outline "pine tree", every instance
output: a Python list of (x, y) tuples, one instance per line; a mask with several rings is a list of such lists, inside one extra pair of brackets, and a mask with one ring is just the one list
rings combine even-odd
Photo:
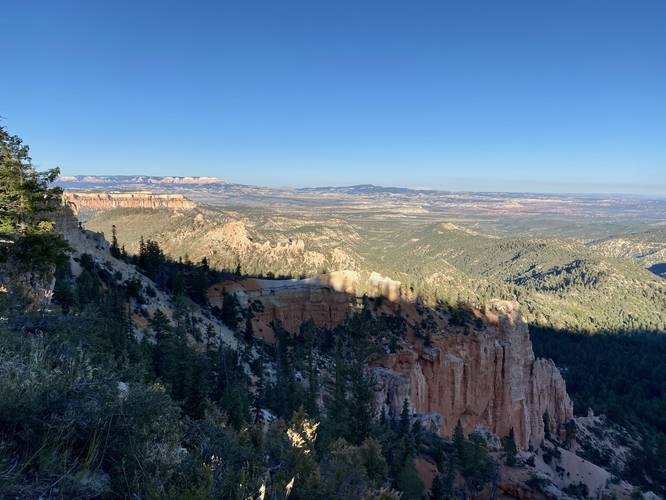
[(441, 475), (437, 475), (434, 479), (431, 486), (430, 497), (431, 500), (445, 500), (445, 494), (443, 482)]
[(333, 438), (348, 436), (349, 411), (347, 397), (347, 371), (344, 359), (342, 342), (339, 338), (336, 343), (335, 362), (335, 381), (333, 402), (328, 413), (329, 426), (332, 430)]
[(223, 301), (221, 314), (221, 318), (224, 323), (231, 329), (235, 331), (238, 327), (238, 320), (237, 315), (238, 301), (235, 294), (223, 293)]
[(413, 459), (410, 457), (403, 465), (397, 478), (397, 484), (398, 488), (403, 494), (402, 499), (420, 499), (423, 494), (424, 486), (417, 474)]
[(356, 357), (348, 367), (349, 393), (350, 398), (349, 411), (349, 422), (351, 433), (348, 437), (351, 442), (355, 444), (360, 444), (369, 436), (372, 425), (372, 401), (373, 397), (372, 382), (365, 369), (365, 359)]
[(382, 405), (379, 421), (380, 427), (383, 428), (388, 427), (388, 420), (386, 412), (386, 408)]
[(515, 439), (514, 430), (515, 429), (511, 428), (510, 432), (505, 440), (504, 447), (506, 454), (506, 461), (507, 465), (511, 466), (515, 466), (517, 459), (517, 449)]
[(478, 433), (474, 432), (469, 436), (469, 440), (466, 444), (465, 461), (463, 467), (462, 472), (466, 479), (468, 485), (474, 490), (480, 491), (484, 484), (491, 479), (494, 469), (493, 463), (488, 456), (484, 438)]
[(458, 420), (454, 430), (453, 437), (453, 442), (455, 457), (456, 466), (459, 468), (463, 468), (466, 462), (466, 441), (460, 420)]
[(453, 495), (453, 491), (455, 476), (455, 468), (451, 458), (446, 465), (446, 470), (442, 477), (442, 485), (444, 494), (444, 498), (449, 498)]
[(120, 258), (121, 254), (118, 243), (116, 226), (114, 223), (112, 226), (112, 238), (110, 248), (110, 252), (112, 256), (116, 258)]
[(29, 147), (17, 136), (10, 135), (4, 127), (0, 127), (0, 262), (12, 258), (19, 264), (32, 270), (43, 271), (56, 264), (65, 263), (65, 252), (69, 247), (60, 234), (53, 233), (54, 224), (53, 217), (58, 208), (62, 191), (58, 188), (50, 187), (59, 174), (58, 168), (40, 172), (35, 171), (29, 153)]
[(306, 396), (306, 409), (309, 415), (316, 417), (319, 412), (318, 402), (320, 389), (319, 382), (319, 376), (315, 360), (313, 349), (310, 349), (308, 359), (308, 388)]
[(296, 381), (293, 360), (289, 351), (289, 334), (278, 325), (274, 325), (274, 328), (277, 340), (276, 372), (276, 384), (274, 392), (274, 408), (278, 416), (289, 418), (298, 407), (300, 402), (298, 400), (299, 388)]
[(155, 372), (158, 377), (165, 377), (172, 361), (172, 348), (170, 338), (171, 330), (171, 326), (169, 321), (165, 314), (158, 308), (150, 321), (150, 325), (155, 335), (156, 342), (153, 351), (153, 364)]
[(229, 424), (236, 430), (240, 430), (249, 419), (249, 406), (247, 386), (242, 379), (236, 380), (229, 384), (224, 390), (221, 401), (221, 404), (227, 415)]
[(399, 430), (399, 434), (402, 436), (409, 435), (411, 428), (411, 410), (409, 401), (406, 397), (403, 402), (403, 406), (400, 417)]
[(195, 419), (200, 419), (204, 418), (207, 399), (206, 379), (205, 374), (205, 368), (200, 361), (195, 363), (193, 368), (189, 393), (184, 406), (185, 413)]
[(209, 351), (211, 347), (213, 341), (216, 335), (215, 329), (211, 323), (208, 323), (206, 327), (205, 337), (206, 345), (206, 350)]
[(245, 322), (244, 338), (247, 343), (251, 343), (252, 342), (254, 338), (254, 334), (252, 321), (252, 317), (251, 315), (247, 315)]

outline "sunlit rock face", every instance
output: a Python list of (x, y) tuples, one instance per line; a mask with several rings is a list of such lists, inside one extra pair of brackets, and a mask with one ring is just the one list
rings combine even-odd
[(63, 203), (71, 206), (75, 213), (85, 210), (108, 210), (116, 208), (134, 208), (157, 209), (165, 208), (170, 209), (191, 209), (196, 207), (196, 204), (182, 195), (176, 194), (155, 194), (148, 192), (124, 192), (120, 193), (106, 192), (91, 192), (87, 193), (75, 192), (65, 192), (63, 195)]
[(466, 434), (482, 425), (499, 436), (507, 436), (513, 427), (518, 446), (525, 448), (539, 444), (544, 438), (544, 413), (548, 412), (551, 432), (556, 433), (567, 422), (573, 418), (573, 405), (567, 394), (564, 380), (552, 361), (534, 358), (527, 327), (515, 303), (499, 302), (492, 305), (486, 313), (486, 328), (462, 334), (446, 334), (432, 338), (432, 347), (425, 348), (417, 346), (386, 356), (378, 361), (374, 370), (381, 388), (376, 397), (377, 406), (383, 406), (392, 416), (400, 413), (405, 397), (409, 400), (417, 413), (435, 413), (442, 416), (439, 435), (451, 435), (459, 419)]
[[(498, 301), (487, 306), (482, 313), (477, 311), (476, 321), (464, 328), (450, 326), (445, 320), (438, 321), (437, 333), (432, 335), (430, 348), (410, 333), (399, 351), (373, 359), (370, 369), (375, 379), (375, 411), (379, 414), (383, 410), (392, 417), (398, 418), (406, 398), (417, 418), (443, 436), (450, 436), (459, 419), (466, 434), (481, 426), (501, 437), (508, 435), (513, 427), (518, 447), (537, 446), (544, 438), (544, 413), (548, 413), (551, 433), (555, 435), (573, 418), (573, 405), (567, 394), (564, 379), (551, 360), (535, 359), (526, 323), (515, 302)], [(268, 341), (273, 341), (271, 323), (278, 323), (290, 333), (296, 333), (303, 322), (313, 320), (318, 327), (333, 328), (348, 317), (351, 302), (365, 294), (387, 298), (381, 310), (390, 313), (400, 312), (408, 316), (408, 324), (415, 325), (423, 319), (423, 310), (400, 294), (400, 283), (373, 273), (366, 275), (352, 271), (340, 271), (303, 280), (246, 280), (216, 284), (209, 291), (209, 298), (213, 304), (221, 305), (223, 291), (236, 294), (243, 305), (259, 301), (262, 307), (253, 318), (253, 333)]]

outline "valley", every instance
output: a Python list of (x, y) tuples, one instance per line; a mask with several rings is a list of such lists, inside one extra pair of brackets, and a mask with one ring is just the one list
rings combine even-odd
[[(664, 412), (663, 363), (659, 355), (646, 362), (656, 370), (649, 374), (623, 373), (624, 386), (609, 372), (598, 370), (612, 359), (618, 363), (622, 344), (637, 352), (633, 367), (643, 366), (642, 350), (661, 352), (666, 343), (660, 336), (666, 329), (666, 281), (657, 274), (664, 239), (660, 221), (638, 215), (635, 206), (625, 213), (602, 203), (595, 208), (588, 200), (581, 202), (586, 208), (559, 218), (544, 213), (507, 215), (496, 207), (482, 214), (477, 207), (449, 216), (430, 210), (414, 210), (413, 193), (399, 193), (410, 201), (391, 202), (380, 208), (372, 198), (380, 188), (337, 190), (322, 199), (284, 202), (283, 194), (252, 187), (251, 202), (226, 205), (203, 188), (187, 190), (187, 197), (198, 202), (194, 208), (121, 209), (82, 211), (85, 227), (109, 235), (115, 231), (118, 244), (130, 255), (138, 253), (141, 240), (157, 242), (168, 257), (187, 263), (203, 261), (223, 273), (245, 277), (245, 281), (232, 280), (209, 288), (208, 300), (221, 310), (229, 293), (239, 298), (239, 307), (261, 304), (246, 327), (265, 342), (275, 343), (275, 323), (293, 334), (310, 319), (318, 329), (335, 329), (347, 316), (347, 298), (332, 299), (321, 285), (358, 297), (400, 296), (439, 313), (406, 324), (411, 343), (427, 337), (430, 346), (443, 327), (437, 317), (443, 311), (449, 325), (459, 314), (470, 322), (466, 307), (481, 311), (498, 299), (520, 304), (521, 316), (537, 336), (535, 348), (539, 355), (556, 360), (572, 390), (573, 410), (555, 406), (549, 405), (549, 416), (575, 411), (577, 420), (587, 418), (589, 408), (608, 416), (619, 429), (616, 439), (630, 434), (633, 444), (625, 445), (629, 458), (613, 458), (612, 444), (602, 453), (592, 436), (599, 435), (602, 420), (590, 420), (597, 430), (580, 437), (581, 453), (602, 466), (623, 469), (634, 480), (659, 484), (661, 458), (638, 465), (638, 457), (655, 456), (664, 444), (665, 425), (653, 416)], [(452, 389), (453, 400), (461, 390), (482, 407), (455, 412), (429, 392), (434, 384), (446, 393), (437, 377), (454, 368), (445, 365), (433, 369), (432, 347), (422, 348), (370, 363), (376, 365), (375, 379), (394, 388), (379, 397), (387, 402), (386, 413), (397, 419), (404, 396), (412, 401), (427, 427), (435, 424), (445, 436), (453, 432), (452, 425), (460, 419), (466, 433), (481, 422), (501, 437), (492, 416), (482, 413), (499, 402), (487, 404), (470, 389)], [(452, 354), (461, 348), (448, 344), (436, 349), (466, 359), (472, 354)], [(572, 342), (583, 350), (580, 357), (570, 357)], [(588, 210), (606, 214), (589, 223)], [(653, 391), (653, 395), (635, 396), (636, 387)], [(593, 337), (606, 347), (597, 352), (593, 347)], [(472, 427), (466, 429), (464, 421), (473, 413)], [(469, 372), (477, 374), (488, 369), (478, 365)], [(435, 331), (418, 325), (434, 321)], [(525, 444), (529, 438), (516, 436), (516, 442)], [(393, 285), (377, 286), (377, 278)], [(652, 445), (648, 443), (656, 431), (658, 438)], [(397, 313), (394, 306), (381, 315)], [(523, 424), (512, 425), (514, 431), (525, 428)], [(497, 410), (502, 416), (514, 410)], [(565, 424), (571, 417), (557, 417)], [(399, 306), (403, 313), (412, 306)]]
[(30, 2), (10, 0), (0, 5), (5, 62), (0, 80), (0, 412), (0, 500), (666, 500), (666, 64), (666, 2), (265, 2)]
[[(468, 195), (363, 186), (309, 190), (275, 190), (231, 185), (206, 178), (88, 178), (58, 181), (84, 188), (62, 194), (63, 207), (54, 212), (54, 235), (66, 239), (69, 257), (28, 272), (17, 259), (31, 262), (31, 255), (9, 254), (0, 272), (1, 304), (8, 312), (0, 326), (0, 389), (5, 391), (0, 413), (12, 429), (22, 426), (22, 411), (15, 409), (30, 391), (48, 391), (65, 410), (54, 413), (36, 400), (27, 411), (36, 421), (69, 418), (83, 438), (61, 437), (49, 452), (61, 460), (90, 453), (103, 421), (118, 443), (102, 453), (99, 466), (70, 465), (77, 475), (66, 473), (62, 493), (101, 496), (117, 491), (172, 491), (188, 497), (199, 491), (231, 498), (266, 489), (276, 499), (295, 486), (297, 497), (366, 498), (501, 498), (505, 499), (656, 498), (666, 490), (663, 456), (666, 444), (663, 352), (666, 348), (666, 282), (657, 272), (664, 244), (661, 223), (634, 202), (500, 194)], [(8, 477), (12, 495), (54, 490), (45, 482), (27, 479), (22, 470), (41, 470), (45, 478), (57, 477), (57, 468), (29, 463)], [(104, 403), (87, 409), (88, 388), (60, 378), (39, 380), (36, 374), (68, 362), (60, 372), (89, 380)], [(121, 435), (126, 427), (138, 433), (143, 421), (170, 429), (166, 435), (152, 430), (140, 436), (140, 449)], [(148, 478), (140, 468), (119, 471), (118, 460), (130, 453), (156, 472)], [(11, 439), (13, 449), (31, 451), (40, 441)], [(353, 460), (357, 483), (347, 485), (348, 460)], [(57, 342), (44, 347), (38, 341), (45, 333)], [(185, 481), (167, 472), (175, 466)], [(100, 375), (85, 375), (88, 364)], [(25, 375), (16, 380), (13, 365)], [(34, 327), (31, 313), (42, 317)], [(78, 478), (94, 476), (92, 485)]]

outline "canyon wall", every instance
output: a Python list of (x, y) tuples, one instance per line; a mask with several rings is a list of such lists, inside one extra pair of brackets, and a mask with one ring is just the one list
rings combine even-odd
[(196, 207), (196, 204), (182, 195), (176, 194), (154, 194), (150, 192), (69, 192), (67, 191), (63, 193), (63, 203), (71, 207), (75, 213), (79, 213), (82, 209), (93, 210), (107, 210), (117, 208), (139, 208), (158, 209), (162, 208), (175, 209), (191, 209)]
[[(477, 320), (464, 327), (451, 326), (445, 318), (439, 318), (429, 347), (410, 333), (398, 353), (388, 353), (373, 361), (370, 369), (377, 383), (375, 390), (375, 410), (378, 414), (384, 409), (388, 415), (398, 419), (406, 398), (419, 420), (443, 436), (450, 436), (459, 419), (466, 434), (482, 426), (499, 437), (507, 436), (513, 427), (517, 445), (522, 448), (539, 445), (544, 439), (544, 413), (548, 413), (551, 433), (556, 436), (562, 433), (564, 425), (573, 418), (573, 405), (566, 391), (565, 381), (551, 360), (535, 359), (526, 323), (516, 303), (503, 301), (490, 304), (477, 316)], [(221, 307), (224, 292), (234, 293), (246, 308), (256, 301), (262, 305), (253, 317), (253, 333), (267, 341), (273, 341), (271, 322), (279, 322), (288, 332), (295, 333), (304, 321), (313, 320), (318, 327), (332, 328), (345, 320), (350, 310), (350, 302), (365, 293), (392, 297), (384, 302), (381, 311), (390, 314), (399, 310), (408, 316), (408, 324), (413, 326), (421, 322), (428, 311), (399, 295), (399, 283), (374, 273), (364, 276), (357, 272), (342, 271), (303, 280), (247, 280), (231, 281), (215, 285), (208, 291), (211, 302)]]
[(376, 395), (377, 408), (384, 407), (390, 415), (399, 416), (405, 398), (409, 399), (414, 410), (432, 420), (431, 415), (438, 415), (439, 434), (450, 436), (459, 419), (466, 434), (479, 427), (484, 427), (500, 437), (507, 436), (513, 427), (517, 444), (521, 448), (538, 445), (544, 438), (544, 414), (548, 412), (551, 432), (555, 435), (562, 431), (562, 426), (573, 418), (573, 405), (566, 392), (565, 383), (559, 371), (551, 360), (535, 359), (526, 324), (514, 302), (498, 302), (490, 305), (484, 318), (485, 328), (461, 334), (444, 333), (432, 338), (432, 347), (427, 348), (418, 344), (394, 354), (389, 354), (377, 361), (373, 370), (380, 387)]

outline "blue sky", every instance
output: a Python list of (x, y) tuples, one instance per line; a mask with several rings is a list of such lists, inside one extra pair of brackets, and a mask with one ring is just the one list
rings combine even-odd
[(216, 175), (233, 182), (285, 186), (341, 185), (363, 183), (464, 190), (666, 193), (666, 3), (662, 0), (455, 1), (208, 2), (132, 1), (3, 1), (0, 12), (0, 39), (4, 55), (0, 73), (0, 112), (5, 126), (31, 144), (34, 161), (43, 168), (59, 165), (64, 174)]

